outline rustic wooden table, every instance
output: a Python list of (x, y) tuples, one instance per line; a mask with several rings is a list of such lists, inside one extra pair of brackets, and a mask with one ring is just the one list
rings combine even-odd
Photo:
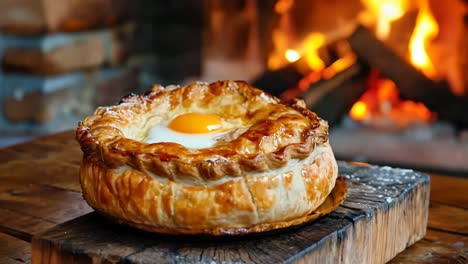
[[(31, 250), (30, 241), (33, 236), (59, 224), (92, 211), (82, 199), (78, 178), (78, 169), (81, 157), (81, 151), (74, 139), (74, 133), (70, 131), (45, 137), (26, 143), (6, 148), (0, 150), (0, 263), (4, 264), (13, 263), (29, 263), (31, 258)], [(426, 237), (394, 258), (390, 263), (468, 263), (468, 178), (456, 177), (445, 175), (430, 174), (431, 178), (431, 197), (428, 226)]]

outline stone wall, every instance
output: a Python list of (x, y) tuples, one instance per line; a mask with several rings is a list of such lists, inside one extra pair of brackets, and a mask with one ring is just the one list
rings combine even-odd
[(132, 2), (128, 0), (89, 0), (83, 1), (19, 0), (15, 1), (0, 0), (0, 135), (37, 135), (76, 127), (77, 122), (85, 116), (91, 114), (97, 106), (115, 104), (121, 97), (138, 88), (138, 69), (127, 64), (135, 49), (134, 37), (135, 25), (130, 16), (132, 12)]
[(116, 104), (121, 97), (131, 92), (143, 92), (154, 83), (160, 83), (165, 85), (183, 83), (188, 79), (198, 79), (201, 73), (201, 69), (204, 17), (207, 1), (185, 0), (135, 0), (72, 0), (68, 1), (38, 0), (0, 0), (0, 135), (37, 134), (48, 133), (76, 127), (77, 121), (92, 113), (97, 106)]

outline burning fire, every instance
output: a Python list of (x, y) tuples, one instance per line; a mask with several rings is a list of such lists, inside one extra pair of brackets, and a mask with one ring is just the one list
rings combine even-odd
[[(427, 48), (431, 41), (438, 33), (438, 26), (430, 10), (428, 0), (417, 0), (416, 5), (419, 9), (417, 21), (408, 46), (410, 62), (417, 68), (430, 78), (437, 78), (437, 72), (427, 52)], [(399, 19), (410, 9), (411, 5), (408, 0), (361, 0), (366, 9), (360, 16), (362, 22), (368, 25), (375, 24), (375, 32), (378, 38), (382, 40), (387, 39), (391, 30), (391, 23)]]
[(272, 31), (272, 35), (273, 51), (270, 55), (267, 62), (269, 69), (274, 70), (278, 69), (290, 62), (290, 59), (297, 57), (297, 51), (289, 49), (294, 43), (294, 34), (292, 26), (291, 17), (290, 11), (294, 3), (294, 0), (280, 0), (276, 2), (274, 9), (279, 16), (278, 26)]
[[(326, 67), (318, 52), (326, 43), (326, 38), (324, 34), (317, 32), (310, 33), (303, 39), (299, 41), (296, 37), (292, 21), (292, 9), (295, 0), (278, 0), (275, 6), (275, 10), (279, 15), (279, 24), (273, 31), (272, 36), (274, 48), (268, 59), (268, 68), (274, 70), (299, 60), (307, 63), (309, 73), (298, 84), (298, 90), (284, 95), (286, 97), (295, 96), (309, 88), (310, 84), (320, 79), (326, 79), (340, 71), (342, 65), (348, 65), (356, 60), (354, 54), (338, 60), (330, 66)], [(386, 41), (391, 31), (392, 23), (403, 17), (408, 11), (418, 7), (418, 14), (414, 30), (408, 44), (408, 59), (413, 65), (430, 78), (436, 79), (438, 75), (429, 55), (428, 50), (430, 43), (438, 33), (438, 26), (430, 10), (428, 0), (411, 1), (407, 0), (360, 0), (367, 9), (360, 14), (360, 22), (373, 27), (378, 38)], [(373, 71), (369, 79), (368, 89), (352, 107), (349, 113), (352, 119), (364, 122), (375, 120), (405, 126), (414, 122), (427, 122), (433, 120), (434, 114), (421, 103), (401, 100), (398, 89), (393, 81), (381, 78), (377, 72)]]
[(379, 39), (386, 39), (390, 32), (392, 22), (402, 17), (405, 12), (407, 8), (407, 2), (404, 0), (360, 0), (365, 5), (367, 10), (361, 14), (361, 19), (364, 23), (369, 24), (373, 22), (376, 24), (376, 34)]
[(324, 69), (325, 65), (323, 61), (319, 56), (318, 52), (319, 48), (323, 46), (325, 43), (325, 37), (323, 34), (319, 33), (312, 33), (308, 35), (303, 43), (300, 54), (304, 54), (305, 59), (310, 69), (315, 70), (319, 70)]
[(368, 89), (363, 95), (358, 102), (354, 104), (349, 113), (352, 119), (366, 123), (371, 121), (375, 124), (396, 124), (400, 127), (405, 127), (411, 123), (420, 122), (429, 122), (434, 118), (434, 114), (421, 103), (414, 102), (409, 100), (401, 100), (399, 96), (399, 92), (394, 82), (388, 79), (380, 78), (379, 74), (374, 70), (369, 78)]
[[(390, 80), (380, 78), (378, 73), (374, 70), (369, 79), (368, 89), (362, 96), (359, 101), (354, 104), (349, 113), (352, 119), (366, 123), (371, 120), (375, 123), (389, 122), (401, 126), (405, 126), (413, 122), (428, 122), (434, 118), (434, 114), (429, 111), (423, 104), (411, 101), (404, 101), (400, 99), (398, 89), (395, 84)], [(410, 62), (427, 76), (431, 78), (437, 78), (437, 73), (431, 60), (427, 52), (427, 47), (430, 42), (438, 33), (438, 26), (431, 13), (429, 7), (428, 0), (418, 0), (419, 9), (415, 27), (408, 46)], [(376, 34), (380, 39), (384, 40), (388, 37), (391, 27), (391, 23), (401, 17), (409, 9), (408, 0), (361, 0), (367, 8), (367, 16), (375, 17)]]
[[(303, 58), (307, 64), (310, 70), (320, 70), (325, 68), (325, 64), (319, 55), (319, 50), (325, 43), (325, 35), (318, 33), (310, 33), (306, 38), (299, 46), (297, 49), (293, 49), (289, 48), (282, 52), (278, 52), (270, 57), (270, 61), (273, 61), (274, 63), (270, 65), (269, 69), (276, 69), (288, 63), (291, 63)], [(277, 54), (281, 54), (280, 58), (279, 60)], [(278, 42), (282, 42), (280, 39)]]
[(409, 46), (410, 56), (411, 61), (414, 66), (419, 69), (427, 76), (431, 78), (436, 78), (437, 73), (431, 60), (427, 52), (427, 46), (430, 41), (438, 34), (438, 25), (435, 20), (430, 11), (429, 6), (427, 0), (421, 2), (421, 7), (419, 11), (415, 28), (411, 38)]
[(295, 50), (291, 49), (287, 49), (285, 53), (285, 57), (288, 62), (294, 62), (300, 59), (301, 55)]
[(318, 50), (325, 44), (325, 35), (320, 33), (311, 33), (303, 40), (298, 44), (296, 43), (293, 32), (290, 12), (295, 0), (279, 0), (275, 5), (275, 12), (279, 14), (279, 20), (278, 27), (273, 30), (272, 37), (274, 48), (268, 59), (268, 68), (274, 70), (303, 58), (309, 68), (308, 70), (319, 70), (324, 68), (325, 64), (318, 54)]

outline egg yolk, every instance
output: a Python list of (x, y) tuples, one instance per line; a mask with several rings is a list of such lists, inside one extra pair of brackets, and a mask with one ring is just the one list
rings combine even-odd
[(217, 115), (196, 113), (189, 113), (183, 114), (178, 116), (171, 121), (168, 126), (169, 128), (178, 132), (185, 133), (193, 134), (198, 133), (204, 133), (213, 132), (222, 128), (221, 118)]

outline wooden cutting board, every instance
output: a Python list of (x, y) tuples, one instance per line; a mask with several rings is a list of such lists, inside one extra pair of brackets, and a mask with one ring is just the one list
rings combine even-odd
[(387, 262), (407, 247), (424, 237), (428, 218), (429, 194), (429, 176), (409, 170), (372, 166), (363, 164), (339, 162), (340, 174), (346, 179), (348, 186), (348, 198), (337, 210), (326, 216), (302, 226), (274, 233), (241, 237), (233, 237), (172, 236), (152, 234), (115, 224), (95, 213), (91, 213), (62, 224), (33, 238), (32, 245), (32, 263), (201, 263), (381, 263)]

